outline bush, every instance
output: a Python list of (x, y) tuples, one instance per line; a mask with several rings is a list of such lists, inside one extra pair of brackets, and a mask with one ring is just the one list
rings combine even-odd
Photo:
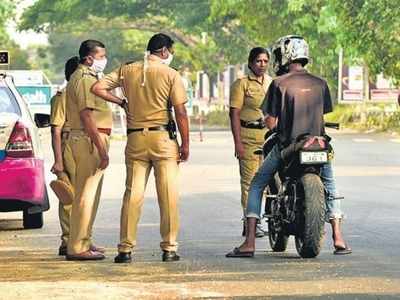
[(205, 124), (209, 126), (213, 126), (228, 127), (230, 126), (230, 122), (229, 115), (228, 111), (217, 110), (215, 111), (209, 112), (206, 117), (206, 121)]
[(400, 131), (400, 111), (395, 104), (379, 103), (367, 103), (365, 104), (350, 105), (348, 104), (340, 104), (335, 107), (333, 112), (328, 114), (325, 119), (327, 121), (340, 123), (342, 127), (363, 130), (392, 131)]

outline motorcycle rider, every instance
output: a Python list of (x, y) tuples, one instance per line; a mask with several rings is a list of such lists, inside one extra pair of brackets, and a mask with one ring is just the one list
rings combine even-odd
[[(253, 257), (255, 249), (255, 238), (256, 224), (260, 216), (263, 193), (270, 180), (282, 164), (281, 152), (282, 146), (287, 146), (298, 136), (306, 133), (311, 135), (320, 136), (324, 134), (324, 124), (323, 115), (332, 111), (332, 103), (328, 86), (326, 81), (307, 72), (304, 67), (309, 62), (308, 44), (301, 36), (286, 36), (279, 39), (275, 44), (272, 50), (272, 56), (274, 71), (278, 77), (273, 80), (269, 88), (262, 107), (265, 116), (265, 123), (270, 130), (276, 127), (279, 142), (274, 146), (253, 178), (250, 187), (246, 214), (248, 227), (245, 241), (238, 247), (227, 253), (226, 257)], [(321, 178), (326, 189), (327, 217), (332, 227), (334, 245), (335, 249), (334, 254), (350, 254), (351, 250), (346, 244), (341, 234), (340, 223), (343, 214), (340, 209), (340, 200), (335, 198), (336, 192), (331, 163), (323, 165), (321, 172)]]

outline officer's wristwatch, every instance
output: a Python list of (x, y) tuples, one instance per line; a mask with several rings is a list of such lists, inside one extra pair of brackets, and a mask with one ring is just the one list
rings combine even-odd
[(127, 100), (124, 98), (123, 98), (121, 103), (118, 105), (122, 108), (125, 108), (127, 104)]

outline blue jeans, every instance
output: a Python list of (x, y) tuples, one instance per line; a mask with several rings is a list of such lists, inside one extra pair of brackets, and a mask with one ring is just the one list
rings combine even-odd
[[(275, 145), (262, 164), (251, 181), (246, 212), (246, 217), (261, 219), (261, 207), (263, 194), (266, 187), (277, 171), (282, 161), (279, 147)], [(337, 218), (341, 218), (343, 214), (340, 208), (341, 200), (335, 199), (336, 193), (336, 188), (331, 163), (328, 163), (321, 168), (321, 179), (324, 185), (326, 194), (326, 220), (328, 223), (330, 219)]]
[(329, 222), (329, 220), (337, 218), (341, 219), (343, 217), (343, 213), (341, 210), (341, 199), (334, 199), (337, 195), (336, 191), (336, 187), (333, 173), (333, 169), (331, 163), (329, 163), (322, 166), (320, 176), (325, 188), (326, 202), (326, 221)]
[(246, 212), (246, 217), (250, 218), (248, 217), (260, 219), (262, 199), (264, 191), (266, 187), (277, 171), (282, 162), (280, 151), (278, 145), (275, 145), (265, 159), (263, 163), (258, 170), (254, 176), (251, 182), (249, 190), (247, 207)]

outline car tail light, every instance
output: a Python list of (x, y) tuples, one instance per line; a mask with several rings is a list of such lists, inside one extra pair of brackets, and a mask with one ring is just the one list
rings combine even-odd
[(7, 145), (6, 148), (6, 155), (9, 157), (19, 158), (24, 157), (33, 157), (33, 150), (31, 136), (28, 129), (24, 124), (20, 122), (16, 122)]

